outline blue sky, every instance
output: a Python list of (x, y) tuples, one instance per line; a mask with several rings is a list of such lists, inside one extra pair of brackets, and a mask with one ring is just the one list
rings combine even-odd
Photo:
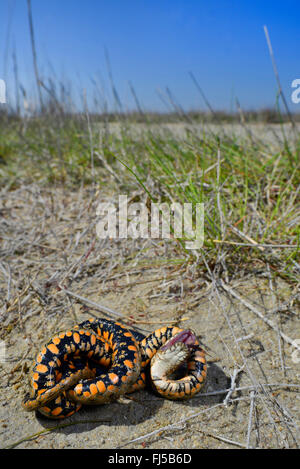
[[(125, 110), (135, 107), (128, 83), (131, 82), (143, 107), (149, 110), (168, 110), (160, 97), (165, 95), (167, 86), (185, 110), (206, 108), (188, 73), (193, 73), (214, 109), (235, 110), (235, 97), (244, 109), (253, 109), (274, 106), (276, 99), (276, 83), (263, 29), (267, 25), (272, 43), (283, 88), (291, 110), (300, 112), (300, 106), (291, 102), (291, 82), (296, 78), (300, 78), (300, 5), (299, 1), (257, 0), (248, 1), (218, 0), (213, 2), (196, 0), (32, 0), (32, 7), (39, 68), (43, 79), (50, 76), (56, 81), (71, 83), (74, 98), (78, 99), (84, 88), (90, 100), (95, 90), (91, 80), (95, 79), (111, 105), (114, 106), (104, 51), (108, 51), (114, 82)], [(34, 89), (34, 83), (26, 0), (0, 0), (1, 27), (0, 32), (0, 78), (5, 79), (9, 96), (13, 100), (14, 86), (12, 71), (12, 54), (15, 47), (17, 57), (20, 82), (28, 89)]]

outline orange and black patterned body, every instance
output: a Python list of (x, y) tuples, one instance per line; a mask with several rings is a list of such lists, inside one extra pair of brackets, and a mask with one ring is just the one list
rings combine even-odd
[[(181, 342), (179, 342), (164, 351), (159, 350), (152, 359), (150, 369), (151, 383), (154, 390), (160, 395), (165, 398), (173, 400), (182, 400), (189, 399), (199, 392), (203, 385), (206, 377), (207, 368), (204, 350), (200, 346), (196, 341), (190, 349)], [(187, 365), (183, 377), (172, 378), (172, 374), (178, 370), (183, 365)]]
[(131, 386), (138, 382), (141, 369), (141, 361), (139, 345), (131, 332), (122, 324), (104, 319), (91, 319), (82, 323), (76, 327), (90, 329), (107, 342), (112, 351), (112, 361), (110, 369), (105, 373), (98, 375), (94, 378), (81, 381), (74, 389), (68, 392), (68, 396), (76, 402), (87, 404), (100, 404), (115, 400), (122, 394), (131, 391)]
[[(151, 361), (150, 373), (151, 384), (154, 390), (163, 397), (173, 400), (189, 399), (195, 394), (199, 392), (203, 385), (207, 374), (207, 365), (204, 351), (200, 346), (198, 339), (193, 334), (193, 343), (192, 347), (185, 346), (182, 342), (178, 342), (168, 348), (168, 343), (173, 341), (178, 336), (182, 335), (183, 329), (176, 327), (162, 327), (146, 337), (139, 343), (142, 351), (142, 367), (145, 368)], [(184, 362), (187, 362), (187, 372), (185, 376), (179, 379), (172, 379), (168, 376)], [(181, 360), (177, 352), (185, 348), (184, 358)], [(171, 356), (176, 365), (171, 364)], [(162, 351), (163, 347), (168, 350)], [(167, 354), (171, 355), (168, 358)]]
[(178, 334), (182, 329), (175, 327), (163, 327), (156, 330), (143, 339), (141, 340), (140, 344), (142, 355), (141, 354), (142, 360), (142, 368), (146, 367), (150, 362), (152, 358), (163, 345), (167, 343), (170, 339)]
[[(142, 389), (146, 383), (146, 370), (152, 358), (156, 356), (153, 378), (153, 385), (159, 394), (170, 399), (183, 399), (192, 397), (201, 388), (206, 376), (206, 366), (205, 355), (195, 335), (190, 331), (185, 331), (177, 327), (162, 327), (146, 337), (140, 333), (128, 329), (120, 323), (103, 319), (89, 319), (70, 330), (56, 335), (41, 351), (38, 355), (33, 369), (31, 382), (32, 396), (26, 396), (22, 406), (29, 411), (35, 410), (50, 418), (65, 418), (79, 410), (84, 403), (88, 405), (106, 403), (117, 399), (120, 395)], [(173, 366), (171, 362), (180, 362), (179, 351), (187, 347), (188, 375), (176, 381), (169, 378)], [(177, 341), (186, 343), (179, 347)]]
[(66, 395), (66, 391), (74, 386), (81, 380), (85, 378), (90, 378), (98, 373), (99, 366), (108, 367), (111, 361), (111, 350), (107, 342), (99, 336), (81, 328), (77, 328), (69, 331), (59, 333), (54, 337), (45, 345), (37, 356), (33, 369), (31, 379), (31, 387), (32, 391), (31, 396), (27, 395), (22, 404), (24, 409), (28, 411), (37, 410), (44, 415), (51, 418), (64, 418), (79, 410), (81, 406), (79, 403), (71, 402)]

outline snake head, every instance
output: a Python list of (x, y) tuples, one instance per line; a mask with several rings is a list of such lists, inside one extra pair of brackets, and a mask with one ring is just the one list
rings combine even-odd
[(190, 330), (186, 329), (181, 331), (174, 336), (167, 342), (162, 346), (160, 350), (163, 351), (168, 349), (179, 342), (182, 343), (188, 348), (192, 349), (200, 345), (197, 338), (195, 334)]

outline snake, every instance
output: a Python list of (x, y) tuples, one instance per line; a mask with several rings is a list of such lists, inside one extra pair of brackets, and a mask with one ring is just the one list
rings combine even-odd
[(207, 370), (205, 351), (200, 347), (199, 338), (190, 330), (185, 330), (175, 326), (163, 326), (146, 336), (139, 332), (128, 328), (119, 322), (102, 318), (91, 318), (66, 331), (60, 332), (53, 336), (37, 355), (32, 368), (30, 379), (31, 392), (26, 394), (21, 404), (25, 411), (36, 411), (50, 419), (61, 419), (66, 418), (79, 411), (82, 405), (97, 405), (113, 402), (123, 395), (145, 388), (148, 382), (158, 396), (173, 400), (189, 399), (199, 392), (205, 381)]

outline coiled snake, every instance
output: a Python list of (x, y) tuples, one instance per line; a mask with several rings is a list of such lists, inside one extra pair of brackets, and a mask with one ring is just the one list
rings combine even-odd
[[(188, 399), (200, 391), (206, 377), (206, 363), (204, 350), (200, 347), (198, 339), (193, 332), (175, 327), (162, 327), (145, 337), (140, 333), (129, 329), (120, 323), (105, 319), (89, 319), (69, 330), (57, 334), (45, 345), (36, 357), (31, 376), (31, 395), (27, 395), (21, 404), (26, 411), (37, 411), (49, 418), (58, 419), (67, 417), (78, 411), (82, 405), (102, 404), (113, 401), (125, 393), (130, 393), (145, 387), (147, 370), (150, 362), (150, 382), (156, 392), (167, 399)], [(172, 379), (172, 372), (185, 363), (185, 376), (176, 379)]]

